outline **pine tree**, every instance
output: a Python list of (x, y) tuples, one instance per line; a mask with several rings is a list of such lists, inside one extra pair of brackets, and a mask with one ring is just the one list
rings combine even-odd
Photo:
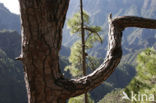
[[(83, 13), (84, 27), (83, 25), (84, 33), (84, 41), (85, 45), (79, 38), (72, 46), (71, 49), (71, 53), (69, 59), (70, 65), (65, 68), (65, 70), (69, 70), (72, 75), (72, 76), (77, 77), (81, 76), (86, 75), (86, 68), (91, 68), (89, 69), (94, 70), (100, 62), (99, 61), (101, 60), (95, 57), (91, 56), (88, 55), (88, 50), (92, 48), (93, 47), (95, 42), (101, 42), (102, 44), (102, 39), (99, 34), (100, 33), (97, 33), (101, 31), (101, 27), (97, 26), (94, 26), (90, 25), (89, 16), (87, 13), (87, 12), (84, 11)], [(67, 24), (71, 31), (70, 32), (71, 34), (75, 34), (80, 38), (82, 38), (81, 31), (81, 13), (78, 12), (77, 14), (76, 12), (72, 18), (68, 20)], [(85, 103), (88, 102), (87, 95), (87, 93), (85, 93)], [(83, 49), (83, 45), (85, 46), (84, 51)], [(84, 69), (83, 63), (85, 64), (85, 68)], [(82, 56), (85, 55), (85, 58)], [(79, 98), (83, 96), (78, 97)]]
[(149, 48), (145, 50), (140, 53), (137, 57), (137, 68), (136, 66), (137, 75), (135, 77), (126, 88), (125, 91), (126, 89), (126, 91), (129, 95), (130, 97), (130, 91), (132, 91), (137, 94), (137, 93), (150, 94), (155, 94), (156, 92), (155, 87), (156, 89), (156, 81), (155, 83), (156, 77), (156, 61), (155, 63), (156, 59), (156, 50), (153, 49), (153, 48)]

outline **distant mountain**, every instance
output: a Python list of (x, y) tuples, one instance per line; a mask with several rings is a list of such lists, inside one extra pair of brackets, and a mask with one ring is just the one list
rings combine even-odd
[(21, 62), (15, 60), (15, 56), (16, 58), (20, 53), (20, 49), (21, 37), (17, 32), (13, 31), (0, 31), (0, 103), (26, 103), (27, 100), (26, 91), (24, 79), (24, 75)]
[(60, 52), (60, 55), (63, 56), (69, 57), (70, 55), (70, 48), (62, 45)]
[(21, 43), (21, 36), (15, 31), (8, 31), (2, 30), (4, 31), (0, 31), (0, 48), (6, 53), (9, 58), (16, 59), (14, 58), (19, 56), (21, 52), (20, 53), (21, 49), (21, 45), (20, 47)]
[(19, 32), (19, 34), (21, 29), (20, 26), (20, 16), (12, 13), (1, 3), (0, 4), (0, 30), (5, 30), (3, 29), (10, 30), (14, 30)]

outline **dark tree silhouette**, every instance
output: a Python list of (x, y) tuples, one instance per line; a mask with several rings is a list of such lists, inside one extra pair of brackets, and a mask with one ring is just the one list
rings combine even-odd
[(69, 80), (64, 78), (60, 71), (59, 60), (59, 51), (61, 46), (62, 36), (62, 30), (64, 23), (69, 3), (70, 0), (19, 0), (21, 9), (22, 29), (22, 53), (18, 59), (22, 61), (24, 65), (25, 79), (28, 97), (28, 103), (65, 103), (68, 98), (79, 95), (95, 88), (101, 84), (105, 80), (109, 77), (119, 63), (122, 56), (121, 42), (122, 32), (126, 27), (136, 27), (145, 28), (156, 29), (156, 20), (148, 19), (137, 17), (129, 16), (112, 19), (110, 15), (109, 20), (109, 46), (105, 60), (94, 72), (78, 79), (73, 79)]

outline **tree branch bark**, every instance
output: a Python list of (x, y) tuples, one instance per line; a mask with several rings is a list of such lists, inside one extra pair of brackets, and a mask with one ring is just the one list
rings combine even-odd
[(73, 79), (69, 80), (63, 79), (57, 80), (58, 85), (66, 89), (69, 93), (69, 97), (74, 96), (80, 95), (81, 94), (85, 92), (83, 91), (89, 91), (100, 85), (100, 84), (110, 76), (120, 62), (122, 55), (122, 48), (121, 44), (122, 36), (122, 32), (125, 28), (130, 27), (136, 27), (143, 28), (156, 29), (156, 20), (152, 19), (142, 18), (141, 17), (127, 16), (119, 17), (112, 20), (111, 16), (109, 16), (109, 31), (108, 35), (109, 39), (109, 45), (106, 57), (104, 62), (92, 73), (88, 75), (78, 79)]
[(156, 29), (156, 20), (154, 19), (145, 18), (133, 16), (121, 16), (123, 17), (118, 17), (116, 18), (112, 21), (114, 25), (117, 25), (122, 28), (133, 27), (145, 28), (152, 29)]

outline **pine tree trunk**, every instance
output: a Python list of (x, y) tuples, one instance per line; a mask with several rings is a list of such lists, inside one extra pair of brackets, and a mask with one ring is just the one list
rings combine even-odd
[(110, 27), (109, 30), (109, 46), (106, 58), (104, 62), (92, 73), (88, 75), (78, 79), (73, 79), (67, 80), (69, 79), (64, 78), (60, 71), (59, 64), (59, 56), (58, 54), (61, 46), (62, 36), (62, 31), (69, 2), (69, 0), (19, 0), (21, 9), (22, 29), (22, 53), (18, 59), (22, 61), (24, 65), (25, 79), (28, 97), (28, 103), (65, 103), (68, 98), (72, 97), (77, 96), (87, 92), (95, 88), (100, 85), (103, 81), (107, 79), (115, 69), (119, 63), (122, 56), (121, 42), (122, 32), (126, 27), (138, 27), (145, 28), (156, 29), (156, 20), (140, 18), (141, 17), (121, 17), (112, 20), (110, 17), (109, 22)]
[[(81, 17), (81, 33), (82, 47), (82, 64), (83, 76), (86, 76), (86, 61), (85, 48), (85, 36), (84, 25), (83, 12), (83, 2), (84, 1), (80, 0), (80, 7), (81, 15), (80, 13)], [(84, 97), (84, 103), (88, 103), (88, 99), (87, 92), (85, 92)]]
[(55, 80), (58, 78), (62, 78), (62, 75), (60, 71), (59, 64), (59, 51), (61, 46), (62, 36), (62, 30), (64, 23), (66, 13), (68, 6), (68, 0), (40, 0), (42, 1), (34, 0), (20, 0), (21, 10), (21, 14), (23, 30), (23, 34), (22, 45), (23, 48), (22, 53), (20, 57), (21, 57), (24, 64), (25, 78), (28, 96), (28, 102), (31, 103), (65, 103), (65, 99), (62, 97), (60, 97), (62, 89), (56, 85)]

